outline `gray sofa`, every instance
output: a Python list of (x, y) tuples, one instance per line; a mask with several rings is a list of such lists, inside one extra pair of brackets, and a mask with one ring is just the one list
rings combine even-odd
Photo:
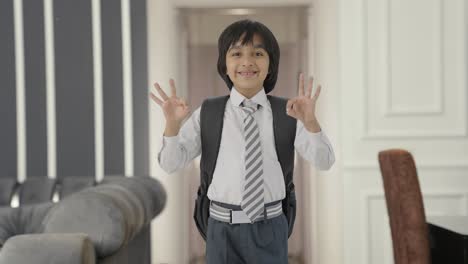
[[(166, 199), (166, 194), (161, 184), (153, 178), (137, 176), (133, 177), (112, 176), (105, 179), (96, 186), (93, 179), (82, 177), (66, 177), (59, 182), (43, 177), (32, 177), (19, 186), (11, 180), (0, 178), (0, 264), (14, 264), (33, 263), (40, 264), (65, 263), (69, 264), (108, 263), (118, 264), (123, 263), (150, 263), (150, 221), (163, 210)], [(14, 208), (9, 206), (15, 191), (21, 206)], [(59, 202), (52, 202), (54, 195), (61, 197)]]

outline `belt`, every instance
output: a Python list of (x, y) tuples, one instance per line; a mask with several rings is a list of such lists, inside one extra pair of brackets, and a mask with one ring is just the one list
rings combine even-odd
[(257, 222), (257, 221), (269, 219), (276, 217), (282, 214), (282, 201), (281, 200), (265, 204), (264, 212), (257, 216), (255, 220), (251, 221), (243, 210), (238, 206), (226, 204), (214, 201), (210, 201), (210, 217), (220, 221), (225, 222), (232, 224), (249, 223)]

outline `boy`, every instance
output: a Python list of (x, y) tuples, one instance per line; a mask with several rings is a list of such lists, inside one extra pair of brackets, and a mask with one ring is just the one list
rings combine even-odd
[[(208, 99), (183, 123), (190, 112), (185, 101), (177, 97), (174, 81), (170, 79), (171, 93), (169, 98), (156, 82), (155, 87), (161, 98), (151, 93), (151, 97), (163, 110), (166, 120), (166, 127), (163, 137), (163, 145), (158, 157), (159, 164), (166, 172), (171, 173), (183, 167), (198, 155), (202, 154), (201, 173), (213, 180), (206, 191), (210, 202), (206, 238), (206, 255), (208, 264), (239, 263), (276, 263), (287, 264), (287, 242), (291, 226), (283, 211), (282, 202), (288, 192), (294, 190), (285, 185), (286, 173), (292, 178), (294, 148), (307, 160), (320, 169), (329, 169), (334, 162), (334, 154), (330, 142), (321, 129), (315, 115), (315, 105), (321, 90), (320, 85), (312, 97), (313, 80), (309, 79), (307, 91), (304, 91), (304, 77), (300, 75), (298, 96), (287, 101), (279, 98), (265, 95), (273, 89), (277, 79), (280, 53), (278, 44), (274, 36), (268, 28), (259, 22), (248, 20), (241, 20), (230, 25), (220, 35), (218, 43), (219, 55), (217, 69), (230, 91), (230, 96), (216, 99)], [(217, 113), (208, 112), (208, 105), (225, 98), (220, 120), (212, 119), (210, 123), (220, 122), (220, 139), (215, 143), (217, 137), (207, 138), (205, 133), (212, 135), (217, 126), (206, 130), (205, 115), (213, 116)], [(204, 160), (204, 152), (209, 144), (218, 146), (216, 160)], [(289, 156), (286, 163), (284, 156), (284, 142), (288, 143)], [(212, 164), (213, 171), (207, 170), (205, 164)], [(281, 129), (274, 123), (282, 125)], [(286, 131), (294, 131), (292, 135)]]

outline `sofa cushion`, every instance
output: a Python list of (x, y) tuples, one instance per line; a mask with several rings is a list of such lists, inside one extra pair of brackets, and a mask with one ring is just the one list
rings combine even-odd
[(54, 193), (56, 183), (55, 179), (45, 177), (37, 176), (35, 177), (28, 177), (21, 185), (19, 189), (19, 197), (20, 205), (35, 204), (51, 201)]
[(10, 206), (11, 197), (12, 197), (14, 191), (17, 184), (16, 178), (0, 178), (0, 207), (5, 206)]
[(14, 209), (9, 207), (0, 207), (0, 246), (1, 248), (6, 241), (6, 240), (12, 236), (14, 236), (16, 232), (16, 226), (15, 224), (16, 216)]
[(9, 238), (16, 235), (25, 234), (33, 234), (42, 232), (43, 230), (42, 222), (44, 217), (53, 206), (52, 202), (45, 203), (34, 205), (29, 205), (21, 207), (16, 208), (4, 207), (0, 207), (0, 246), (4, 244)]
[(59, 194), (61, 199), (62, 199), (72, 194), (87, 188), (94, 186), (96, 182), (95, 181), (94, 177), (86, 176), (67, 176), (69, 177), (64, 177), (60, 179), (60, 187)]

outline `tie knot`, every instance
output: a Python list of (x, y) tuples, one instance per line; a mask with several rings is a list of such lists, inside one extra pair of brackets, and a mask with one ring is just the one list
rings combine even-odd
[(242, 103), (241, 105), (243, 110), (248, 114), (253, 114), (258, 108), (258, 104), (248, 99), (245, 99)]

